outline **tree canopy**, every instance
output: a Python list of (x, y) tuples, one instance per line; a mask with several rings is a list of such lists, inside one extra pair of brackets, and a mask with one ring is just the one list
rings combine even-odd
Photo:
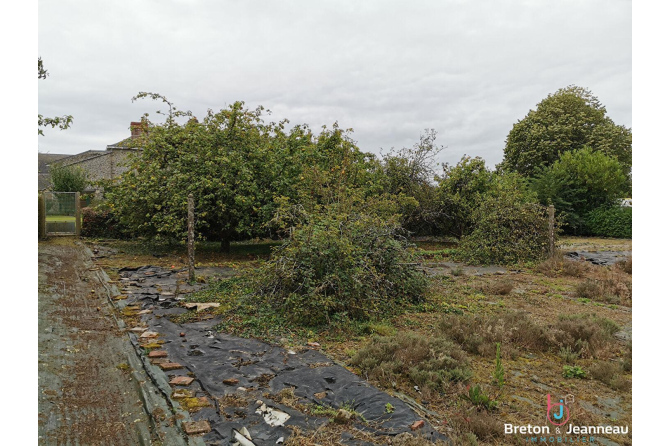
[[(124, 224), (136, 233), (156, 237), (181, 238), (186, 232), (186, 204), (189, 193), (193, 193), (195, 200), (196, 230), (201, 237), (221, 241), (223, 250), (229, 249), (230, 241), (240, 237), (267, 236), (269, 231), (267, 224), (272, 218), (282, 196), (292, 201), (321, 205), (337, 201), (339, 191), (352, 187), (361, 187), (369, 182), (370, 170), (366, 166), (371, 160), (369, 156), (360, 152), (348, 135), (336, 125), (315, 136), (305, 124), (285, 131), (286, 121), (264, 123), (268, 113), (262, 106), (250, 111), (241, 101), (217, 112), (209, 110), (201, 122), (188, 112), (179, 111), (161, 95), (141, 92), (135, 99), (147, 97), (165, 102), (170, 108), (164, 123), (153, 123), (144, 117), (145, 133), (138, 142), (143, 149), (130, 159), (129, 169), (119, 181), (106, 187), (109, 202)], [(180, 118), (187, 119), (185, 123), (179, 124)]]
[(536, 192), (541, 203), (546, 205), (553, 204), (558, 212), (563, 215), (572, 232), (578, 232), (587, 214), (597, 208), (615, 205), (617, 200), (622, 197), (626, 190), (627, 184), (627, 178), (620, 163), (616, 159), (601, 152), (586, 147), (580, 150), (563, 153), (558, 160), (549, 167), (545, 167), (531, 183), (532, 189)]
[(616, 124), (606, 114), (606, 109), (592, 92), (587, 89), (573, 85), (560, 89), (537, 104), (537, 110), (530, 110), (526, 116), (515, 124), (507, 137), (503, 161), (500, 167), (506, 170), (516, 171), (525, 176), (533, 176), (543, 167), (550, 166), (565, 152), (578, 150), (586, 146), (615, 158), (622, 166), (626, 174), (630, 173), (632, 162), (632, 134), (631, 129)]

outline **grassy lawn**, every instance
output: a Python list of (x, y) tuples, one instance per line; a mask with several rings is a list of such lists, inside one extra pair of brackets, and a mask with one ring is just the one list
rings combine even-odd
[[(475, 274), (467, 268), (436, 268), (427, 270), (432, 281), (425, 301), (392, 318), (367, 322), (337, 321), (327, 328), (289, 327), (275, 315), (253, 315), (236, 312), (230, 287), (225, 284), (193, 299), (220, 302), (224, 322), (221, 329), (241, 336), (252, 336), (291, 348), (303, 348), (307, 342), (318, 342), (324, 353), (375, 385), (393, 394), (400, 393), (425, 408), (424, 417), (456, 444), (505, 445), (526, 443), (524, 438), (504, 434), (504, 423), (546, 425), (547, 393), (557, 399), (567, 395), (575, 395), (570, 407), (570, 423), (577, 425), (630, 425), (632, 413), (631, 317), (632, 291), (631, 263), (603, 267), (556, 257), (540, 264), (515, 267), (489, 274)], [(106, 256), (98, 261), (115, 280), (116, 269), (124, 266), (157, 265), (180, 268), (186, 266), (186, 253), (183, 244), (171, 247), (130, 242), (88, 242)], [(242, 278), (255, 269), (279, 242), (266, 241), (254, 243), (234, 243), (231, 254), (220, 254), (216, 243), (200, 243), (196, 249), (196, 263), (200, 266), (228, 266), (238, 270)], [(629, 250), (631, 240), (573, 238), (560, 240), (564, 250)], [(417, 251), (428, 264), (438, 258), (448, 260), (455, 243), (426, 242), (418, 244)], [(621, 436), (601, 434), (617, 444), (632, 444), (631, 433)], [(211, 312), (193, 313), (182, 321), (211, 316)], [(472, 392), (478, 386), (489, 402)], [(500, 343), (500, 357), (496, 359), (496, 343)]]
[(46, 217), (46, 221), (49, 222), (75, 222), (75, 218), (74, 216), (54, 215), (47, 215)]

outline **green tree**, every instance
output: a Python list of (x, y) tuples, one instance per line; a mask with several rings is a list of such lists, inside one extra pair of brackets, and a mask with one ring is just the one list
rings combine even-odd
[(58, 164), (50, 166), (49, 171), (52, 184), (52, 188), (54, 192), (82, 192), (88, 184), (88, 177), (85, 170), (78, 166), (59, 166)]
[(443, 176), (439, 180), (439, 194), (443, 209), (449, 223), (444, 226), (449, 234), (460, 238), (470, 231), (474, 223), (474, 212), (491, 189), (493, 181), (493, 173), (486, 167), (484, 159), (477, 157), (473, 158), (464, 155), (456, 165), (443, 164)]
[[(281, 124), (263, 124), (263, 107), (252, 110), (246, 109), (243, 102), (237, 102), (216, 113), (210, 109), (201, 123), (188, 112), (181, 112), (162, 96), (151, 93), (141, 93), (134, 99), (147, 97), (165, 102), (169, 108), (165, 122), (157, 124), (145, 120), (147, 130), (138, 143), (143, 148), (131, 159), (129, 169), (117, 184), (107, 188), (110, 204), (120, 217), (122, 223), (140, 234), (168, 238), (182, 238), (186, 230), (186, 204), (189, 193), (194, 194), (196, 206), (196, 228), (201, 236), (220, 240), (223, 252), (230, 250), (230, 241), (237, 235), (244, 234), (249, 235), (271, 216), (272, 211), (265, 206), (273, 201), (276, 154), (270, 141), (274, 132), (280, 132)], [(183, 125), (178, 122), (180, 118), (189, 118)]]
[[(44, 135), (43, 131), (41, 127), (50, 127), (54, 128), (58, 127), (59, 129), (64, 130), (70, 127), (73, 120), (73, 117), (70, 115), (64, 115), (60, 117), (45, 117), (41, 114), (38, 114), (38, 135)], [(48, 71), (44, 68), (42, 59), (38, 57), (38, 79), (45, 79), (48, 75)]]
[(438, 190), (435, 183), (435, 169), (438, 165), (434, 158), (445, 148), (436, 145), (437, 132), (433, 129), (426, 129), (419, 141), (410, 148), (404, 148), (400, 150), (394, 150), (382, 156), (377, 183), (382, 191), (395, 196), (404, 203), (402, 210), (402, 226), (416, 234), (424, 235), (437, 233), (441, 231), (444, 217), (438, 198)]
[(261, 267), (256, 276), (256, 297), (292, 322), (315, 326), (330, 323), (333, 317), (365, 320), (392, 315), (407, 304), (421, 302), (427, 283), (426, 275), (416, 267), (416, 260), (411, 252), (398, 219), (396, 201), (375, 197), (363, 199), (361, 195), (362, 189), (355, 189), (347, 196), (342, 196), (339, 202), (316, 207), (309, 213), (303, 207), (287, 205), (280, 207), (277, 218), (285, 224), (291, 224), (289, 235), (282, 246), (275, 250), (270, 260)]
[(606, 109), (592, 92), (587, 89), (573, 85), (560, 89), (537, 104), (537, 110), (530, 110), (528, 114), (514, 125), (507, 138), (501, 168), (507, 171), (516, 171), (525, 176), (534, 176), (539, 168), (550, 166), (565, 152), (578, 150), (587, 146), (617, 159), (622, 164), (625, 174), (630, 174), (632, 162), (632, 134), (631, 129), (616, 124), (606, 114)]
[(627, 177), (621, 165), (616, 159), (601, 152), (587, 147), (580, 150), (563, 153), (555, 163), (548, 167), (543, 168), (531, 184), (532, 189), (536, 192), (541, 203), (554, 205), (559, 213), (562, 214), (571, 232), (579, 232), (586, 216), (589, 212), (602, 206), (610, 206), (614, 204), (625, 194), (627, 186)]
[(336, 202), (351, 188), (362, 188), (372, 181), (367, 165), (374, 161), (374, 156), (361, 153), (348, 135), (335, 124), (332, 129), (325, 129), (316, 137), (305, 124), (285, 131), (286, 121), (265, 123), (264, 119), (268, 114), (262, 106), (254, 110), (247, 109), (241, 101), (217, 112), (210, 110), (200, 122), (189, 112), (182, 112), (164, 97), (154, 93), (140, 93), (133, 99), (148, 98), (164, 102), (168, 108), (164, 123), (152, 123), (145, 117), (146, 132), (138, 142), (142, 149), (131, 159), (129, 169), (117, 183), (106, 186), (108, 200), (123, 224), (141, 235), (162, 238), (183, 238), (186, 228), (186, 205), (188, 194), (193, 193), (195, 199), (196, 229), (200, 236), (212, 240), (220, 240), (222, 251), (228, 251), (232, 240), (243, 237), (270, 235), (269, 223), (281, 202), (299, 203), (308, 208)]

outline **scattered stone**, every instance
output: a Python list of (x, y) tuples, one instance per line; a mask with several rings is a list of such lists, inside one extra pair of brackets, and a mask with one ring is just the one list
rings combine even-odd
[(220, 304), (218, 303), (197, 303), (193, 302), (195, 303), (184, 303), (182, 304), (185, 308), (190, 309), (196, 308), (196, 311), (201, 311), (210, 308), (216, 308), (220, 306)]
[(148, 356), (151, 358), (164, 358), (168, 356), (168, 352), (164, 350), (154, 350), (150, 352)]
[(202, 421), (187, 422), (183, 422), (182, 426), (186, 434), (189, 435), (205, 434), (210, 432), (211, 428), (209, 422), (206, 420), (200, 420)]
[(170, 362), (168, 358), (153, 358), (155, 359), (151, 359), (151, 364), (158, 365), (168, 363)]
[(188, 398), (192, 397), (193, 393), (190, 390), (186, 389), (176, 389), (172, 394), (172, 398), (177, 399)]
[(184, 332), (180, 332), (179, 336), (181, 337), (185, 337), (186, 333)]
[(320, 347), (320, 344), (318, 342), (309, 342), (308, 341), (307, 346), (312, 347), (318, 347), (316, 348)]
[(410, 426), (410, 428), (413, 432), (414, 431), (424, 427), (425, 423), (424, 420), (419, 420), (415, 422)]
[(235, 378), (228, 378), (222, 380), (222, 383), (227, 385), (232, 386), (239, 384), (239, 380)]
[(180, 364), (178, 363), (174, 363), (168, 362), (167, 363), (163, 363), (159, 364), (159, 367), (163, 370), (172, 370), (181, 369), (184, 367)]
[(169, 384), (173, 385), (182, 386), (189, 386), (194, 380), (194, 378), (186, 376), (178, 376), (169, 381)]

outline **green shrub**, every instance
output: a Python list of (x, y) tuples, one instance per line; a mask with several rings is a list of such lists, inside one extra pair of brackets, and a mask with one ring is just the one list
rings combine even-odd
[(563, 374), (562, 372), (563, 377), (568, 378), (579, 378), (581, 379), (586, 378), (586, 372), (579, 366), (573, 366), (565, 365), (563, 368)]
[(492, 399), (483, 391), (479, 385), (473, 386), (468, 386), (468, 394), (463, 397), (474, 405), (485, 409), (489, 411), (496, 409), (497, 405), (497, 401)]
[(632, 208), (615, 206), (609, 207), (600, 207), (591, 211), (586, 215), (585, 224), (587, 235), (622, 238), (632, 238)]
[(411, 333), (403, 333), (393, 337), (374, 337), (371, 343), (358, 352), (351, 360), (352, 365), (360, 368), (366, 377), (373, 379), (388, 387), (395, 387), (399, 380), (407, 380), (413, 385), (437, 391), (443, 390), (450, 381), (466, 381), (471, 375), (466, 354), (457, 346), (448, 340), (437, 338), (427, 338)]
[(528, 261), (535, 261), (546, 259), (548, 254), (549, 238), (548, 222), (545, 208), (536, 204), (501, 200), (497, 197), (491, 197), (484, 201), (476, 213), (476, 222), (473, 232), (462, 239), (459, 245), (457, 257), (465, 262), (480, 264), (511, 264)]
[(54, 192), (82, 192), (88, 183), (88, 177), (86, 171), (82, 168), (78, 166), (67, 166), (53, 165), (55, 166), (50, 166), (49, 171)]
[(334, 205), (302, 217), (290, 231), (290, 236), (283, 245), (275, 249), (270, 260), (259, 269), (256, 278), (258, 292), (256, 296), (291, 322), (314, 326), (330, 323), (333, 316), (365, 321), (396, 312), (407, 304), (420, 302), (428, 283), (427, 276), (418, 269), (413, 254), (407, 249), (408, 244), (396, 219), (354, 211)]

